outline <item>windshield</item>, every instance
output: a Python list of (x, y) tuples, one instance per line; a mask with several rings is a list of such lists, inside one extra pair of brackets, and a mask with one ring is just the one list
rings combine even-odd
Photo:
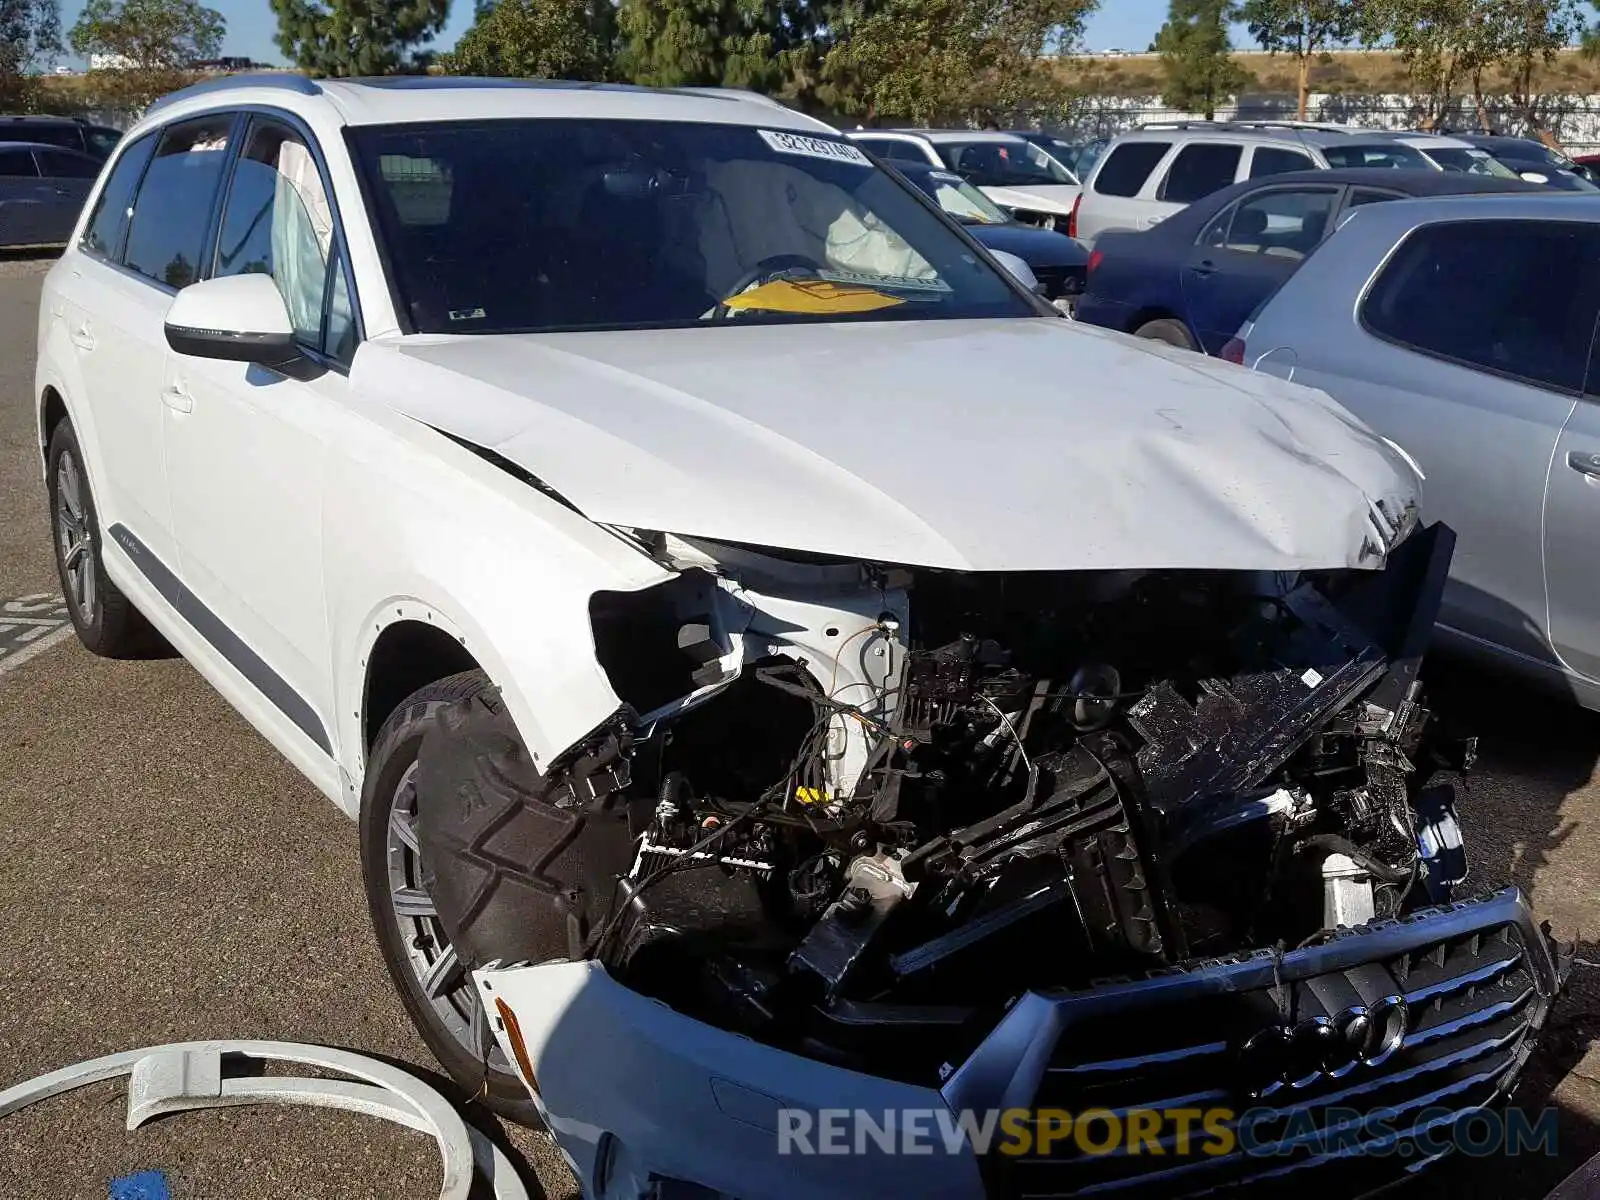
[(507, 119), (427, 125), (355, 127), (349, 132), (400, 302), (417, 332), (487, 333), (686, 326), (709, 322), (1033, 316), (1026, 299), (897, 178), (842, 139), (744, 127), (644, 121)]
[(1433, 169), (1432, 164), (1417, 150), (1402, 143), (1388, 143), (1324, 146), (1320, 149), (1332, 168), (1390, 168), (1428, 170)]
[(1014, 139), (940, 143), (935, 147), (947, 165), (977, 186), (1021, 186), (1047, 184), (1076, 184), (1077, 180), (1047, 153), (1039, 147), (1020, 138)]
[(1436, 148), (1430, 147), (1426, 153), (1440, 168), (1448, 172), (1508, 178), (1518, 178), (1517, 173), (1495, 159), (1488, 151), (1475, 148)]
[(945, 212), (963, 222), (975, 224), (1008, 224), (1011, 220), (1008, 214), (977, 188), (956, 174), (939, 171), (925, 171), (913, 176), (913, 182), (934, 199)]

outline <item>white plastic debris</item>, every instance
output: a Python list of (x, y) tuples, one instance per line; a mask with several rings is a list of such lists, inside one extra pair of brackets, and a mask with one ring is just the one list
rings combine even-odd
[[(491, 1186), (496, 1200), (528, 1200), (528, 1195), (509, 1159), (488, 1138), (468, 1126), (444, 1096), (415, 1077), (385, 1063), (352, 1053), (313, 1045), (257, 1041), (206, 1041), (164, 1045), (119, 1053), (70, 1066), (0, 1091), (0, 1118), (45, 1099), (123, 1075), (130, 1075), (127, 1127), (131, 1131), (155, 1116), (195, 1109), (263, 1103), (302, 1104), (353, 1111), (391, 1121), (434, 1136), (444, 1163), (440, 1200), (468, 1200), (475, 1168)], [(224, 1056), (302, 1064), (350, 1076), (350, 1080), (272, 1076), (223, 1077), (221, 1066)]]

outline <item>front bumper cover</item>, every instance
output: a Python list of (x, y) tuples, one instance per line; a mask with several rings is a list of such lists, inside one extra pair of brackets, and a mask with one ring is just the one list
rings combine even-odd
[[(1508, 890), (1337, 933), (1324, 943), (1288, 951), (1263, 950), (1076, 992), (1025, 994), (938, 1091), (863, 1075), (793, 1055), (708, 1026), (623, 987), (592, 962), (484, 969), (475, 974), (491, 1013), (499, 999), (514, 1013), (536, 1079), (532, 1090), (588, 1197), (633, 1196), (652, 1179), (687, 1181), (740, 1200), (864, 1197), (982, 1197), (1034, 1193), (1174, 1196), (1264, 1182), (1348, 1175), (1338, 1193), (1354, 1196), (1429, 1161), (1422, 1134), (1503, 1101), (1514, 1086), (1563, 979), (1561, 965), (1519, 890)], [(818, 1118), (825, 1111), (962, 1113), (1166, 1109), (1181, 1106), (1235, 1114), (1234, 1152), (1202, 1155), (1083, 1153), (1068, 1140), (1053, 1154), (1009, 1155), (926, 1139), (920, 1153), (891, 1153), (872, 1137), (846, 1136), (851, 1153), (779, 1153), (780, 1126), (795, 1128), (785, 1109)], [(1385, 1052), (1337, 1056), (1309, 1072), (1304, 1061), (1242, 1053), (1262, 1029), (1302, 1030), (1331, 1020), (1344, 1028), (1355, 1010), (1394, 1013), (1403, 1010)], [(503, 1023), (496, 1033), (512, 1062), (517, 1058)]]

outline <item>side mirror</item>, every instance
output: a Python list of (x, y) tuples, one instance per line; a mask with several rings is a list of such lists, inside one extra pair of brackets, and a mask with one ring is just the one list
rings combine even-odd
[(1011, 253), (1000, 250), (990, 249), (990, 255), (1029, 291), (1037, 292), (1040, 286), (1037, 278), (1025, 260)]
[(285, 302), (270, 275), (249, 273), (241, 275), (208, 279), (179, 290), (165, 317), (165, 337), (170, 348), (179, 354), (202, 358), (259, 364), (285, 373), (302, 359)]

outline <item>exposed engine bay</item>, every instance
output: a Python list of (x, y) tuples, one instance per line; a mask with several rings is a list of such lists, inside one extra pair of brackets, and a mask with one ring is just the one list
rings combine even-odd
[[(679, 573), (646, 592), (596, 594), (591, 609), (597, 657), (625, 708), (539, 779), (550, 847), (525, 889), (438, 896), (442, 920), (469, 962), (596, 958), (621, 982), (696, 1018), (814, 1058), (902, 1080), (936, 1084), (1024, 992), (1155, 972), (1175, 964), (1266, 947), (1298, 948), (1346, 928), (1446, 900), (1467, 871), (1449, 788), (1434, 776), (1471, 765), (1473, 740), (1445, 736), (1425, 705), (1417, 670), (1444, 583), (1454, 535), (1437, 525), (1393, 547), (1386, 568), (1295, 574), (1191, 571), (962, 573), (828, 560), (629, 530), (642, 549)], [(483, 907), (518, 907), (484, 935)]]

